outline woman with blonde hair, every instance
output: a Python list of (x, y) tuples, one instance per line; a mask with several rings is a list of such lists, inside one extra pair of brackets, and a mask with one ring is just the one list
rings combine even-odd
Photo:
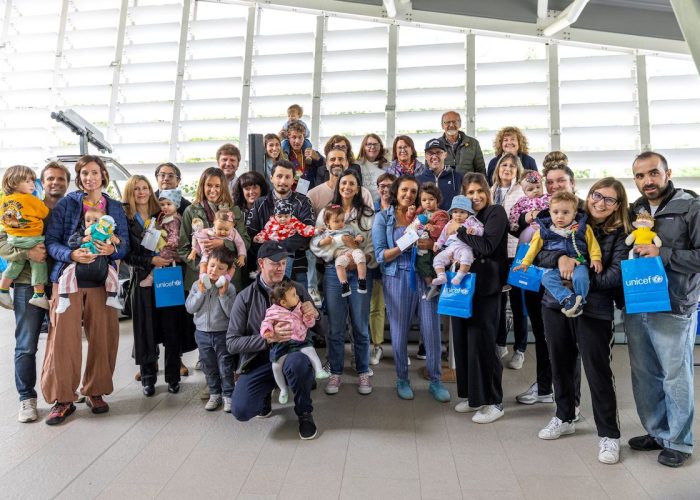
[(510, 153), (518, 156), (525, 170), (538, 170), (535, 159), (529, 155), (529, 144), (526, 137), (518, 127), (508, 126), (500, 129), (496, 135), (493, 144), (496, 156), (489, 161), (486, 177), (490, 184), (492, 184), (492, 176), (498, 162), (504, 153)]

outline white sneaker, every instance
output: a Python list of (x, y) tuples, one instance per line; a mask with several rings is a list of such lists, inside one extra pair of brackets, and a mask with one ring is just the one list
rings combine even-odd
[(524, 361), (524, 353), (518, 350), (515, 350), (510, 360), (507, 364), (508, 368), (518, 370), (522, 368)]
[(221, 394), (210, 394), (209, 398), (206, 404), (205, 405), (205, 410), (209, 411), (213, 411), (217, 409), (222, 403), (222, 398)]
[(564, 422), (555, 416), (550, 421), (547, 426), (539, 431), (538, 436), (540, 439), (547, 440), (552, 440), (557, 439), (563, 435), (572, 434), (575, 432), (575, 424), (572, 422)]
[(13, 302), (12, 298), (9, 292), (5, 293), (0, 293), (0, 307), (6, 308), (7, 309), (12, 310), (14, 309)]
[(288, 392), (287, 388), (280, 388), (280, 390), (278, 398), (278, 402), (283, 405), (288, 403)]
[(468, 399), (464, 399), (456, 405), (455, 404), (454, 410), (459, 413), (466, 413), (478, 411), (483, 407), (471, 407), (469, 404)]
[(226, 277), (222, 275), (217, 280), (214, 285), (215, 288), (221, 288), (226, 282)]
[(504, 415), (504, 411), (500, 405), (483, 405), (472, 418), (472, 421), (476, 423), (483, 424), (491, 423), (500, 418)]
[(224, 412), (229, 413), (231, 413), (231, 397), (226, 397), (224, 396), (223, 398)]
[(200, 280), (205, 288), (207, 290), (211, 289), (212, 285), (211, 281), (208, 275), (204, 273), (200, 276)]
[(616, 464), (619, 460), (619, 454), (620, 450), (619, 445), (619, 439), (604, 437), (599, 441), (599, 450), (598, 459), (601, 463), (608, 464)]
[(311, 297), (313, 302), (316, 307), (321, 307), (322, 305), (322, 298), (316, 288), (309, 288), (308, 292)]
[(575, 423), (580, 421), (582, 417), (581, 413), (580, 408), (581, 407), (577, 406), (575, 408), (575, 416), (573, 420), (574, 424)]
[(377, 365), (380, 361), (383, 356), (383, 350), (381, 346), (374, 346), (371, 351), (370, 354), (370, 365)]
[(67, 310), (70, 305), (70, 299), (67, 297), (59, 297), (57, 306), (56, 310), (56, 314), (61, 314)]
[(37, 420), (38, 416), (36, 408), (37, 404), (37, 398), (30, 398), (20, 401), (20, 408), (18, 416), (18, 421), (24, 423), (31, 422)]
[(37, 297), (33, 297), (27, 302), (30, 304), (43, 309), (48, 310), (49, 308), (49, 303), (47, 297), (44, 295), (42, 295)]
[(529, 405), (537, 403), (554, 403), (553, 393), (545, 395), (538, 395), (538, 383), (533, 383), (528, 390), (516, 396), (516, 401), (520, 403)]
[(113, 308), (120, 310), (124, 309), (122, 304), (119, 300), (118, 296), (110, 296), (106, 301), (106, 305)]
[(497, 353), (500, 359), (506, 356), (509, 352), (507, 346), (501, 346), (497, 345), (496, 348)]

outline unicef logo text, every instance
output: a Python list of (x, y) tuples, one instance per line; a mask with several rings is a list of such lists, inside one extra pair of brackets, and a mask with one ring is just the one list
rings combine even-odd
[(644, 278), (637, 278), (624, 281), (626, 286), (638, 286), (654, 284), (658, 285), (664, 283), (664, 276), (656, 274), (658, 275), (651, 275)]
[(156, 284), (156, 288), (164, 288), (179, 287), (183, 284), (181, 280), (170, 280), (172, 281), (158, 283)]
[(465, 288), (453, 287), (448, 287), (446, 292), (452, 294), (457, 295), (469, 295), (469, 290)]

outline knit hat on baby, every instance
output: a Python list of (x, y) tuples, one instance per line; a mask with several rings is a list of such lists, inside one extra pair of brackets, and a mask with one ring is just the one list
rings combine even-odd
[(290, 215), (293, 213), (293, 209), (292, 205), (289, 201), (285, 200), (280, 200), (276, 202), (274, 212), (275, 215)]
[(159, 200), (166, 199), (173, 203), (179, 209), (181, 202), (182, 194), (180, 189), (169, 189), (167, 190), (161, 190), (158, 196)]

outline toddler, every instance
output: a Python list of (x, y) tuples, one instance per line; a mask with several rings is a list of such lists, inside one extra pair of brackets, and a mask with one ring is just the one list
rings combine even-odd
[(550, 210), (540, 213), (537, 219), (539, 227), (531, 240), (529, 249), (522, 261), (514, 270), (527, 270), (541, 250), (562, 252), (578, 261), (574, 269), (572, 279), (574, 292), (564, 286), (558, 269), (545, 269), (541, 283), (562, 306), (561, 311), (568, 317), (576, 317), (582, 313), (589, 287), (589, 273), (585, 265), (587, 258), (591, 262), (590, 266), (597, 274), (602, 271), (601, 250), (591, 228), (586, 223), (587, 217), (585, 213), (577, 212), (578, 198), (572, 193), (559, 191), (553, 195), (550, 202)]
[[(467, 244), (458, 239), (457, 234), (447, 235), (447, 225), (445, 225), (433, 249), (436, 253), (433, 265), (437, 276), (430, 284), (435, 287), (445, 284), (447, 280), (445, 269), (455, 261), (460, 263), (458, 271), (450, 283), (454, 285), (459, 285), (468, 272), (474, 259), (473, 251)], [(458, 195), (453, 198), (449, 213), (452, 219), (466, 228), (468, 233), (481, 236), (484, 228), (482, 223), (476, 219), (470, 199), (463, 195)]]
[(201, 278), (194, 283), (184, 305), (188, 312), (194, 315), (195, 337), (199, 351), (199, 359), (208, 384), (209, 397), (204, 410), (214, 411), (223, 403), (225, 412), (231, 412), (231, 398), (234, 388), (233, 374), (235, 367), (235, 356), (228, 353), (226, 345), (226, 332), (228, 327), (230, 312), (236, 296), (235, 288), (226, 277), (234, 272), (235, 257), (232, 251), (224, 247), (218, 247), (209, 253), (206, 265), (206, 273), (209, 283), (222, 284), (207, 288)]
[[(58, 286), (59, 298), (55, 314), (61, 314), (67, 310), (70, 305), (70, 294), (78, 291), (78, 285), (76, 273), (88, 266), (107, 267), (107, 272), (104, 285), (107, 295), (106, 305), (118, 309), (122, 309), (122, 305), (118, 299), (119, 284), (118, 269), (110, 264), (108, 256), (98, 255), (92, 264), (72, 263), (66, 267), (59, 278)], [(68, 239), (68, 247), (72, 250), (79, 248), (86, 248), (93, 254), (100, 254), (93, 242), (96, 240), (104, 243), (108, 242), (115, 245), (119, 244), (119, 239), (114, 235), (115, 223), (112, 217), (104, 213), (99, 206), (85, 208), (84, 219), (84, 231), (81, 227)]]
[[(3, 176), (2, 187), (5, 195), (0, 206), (2, 225), (7, 235), (7, 242), (10, 247), (23, 250), (29, 250), (44, 242), (43, 230), (44, 228), (43, 219), (48, 216), (49, 210), (41, 200), (32, 194), (35, 190), (36, 176), (33, 170), (25, 166), (17, 165), (8, 168)], [(49, 309), (49, 304), (45, 294), (45, 284), (48, 278), (48, 271), (46, 262), (36, 262), (29, 260), (31, 272), (31, 282), (34, 292), (28, 303), (44, 309)], [(9, 262), (0, 281), (0, 306), (13, 310), (13, 304), (9, 291), (12, 284), (22, 271), (28, 259), (25, 257)]]
[(314, 370), (316, 379), (324, 379), (329, 378), (330, 374), (322, 368), (322, 364), (313, 346), (312, 340), (307, 337), (307, 330), (315, 324), (314, 315), (303, 315), (301, 309), (301, 301), (292, 281), (286, 280), (274, 286), (270, 295), (272, 305), (267, 309), (265, 317), (261, 324), (260, 331), (261, 336), (266, 340), (272, 337), (275, 324), (283, 322), (290, 324), (292, 331), (290, 341), (274, 343), (270, 346), (270, 360), (275, 381), (280, 390), (279, 399), (279, 404), (286, 404), (288, 400), (288, 390), (283, 372), (283, 366), (286, 355), (292, 352), (300, 351), (308, 357)]
[[(438, 208), (442, 200), (442, 195), (438, 188), (432, 183), (425, 183), (421, 188), (421, 195), (420, 199), (421, 205), (417, 210), (413, 207), (409, 207), (407, 214), (409, 218), (416, 216), (408, 227), (414, 230), (419, 235), (420, 239), (429, 239), (435, 242), (439, 237), (443, 229), (449, 220), (449, 216), (447, 212)], [(415, 263), (415, 267), (418, 275), (424, 279), (426, 285), (430, 286), (435, 275), (433, 267), (434, 253), (432, 249), (428, 250), (423, 250), (417, 249), (417, 254)]]
[(329, 254), (320, 255), (327, 262), (335, 261), (335, 268), (341, 287), (341, 297), (351, 296), (351, 291), (347, 276), (346, 267), (353, 263), (357, 266), (358, 284), (358, 293), (367, 294), (367, 268), (365, 255), (361, 248), (349, 249), (343, 241), (343, 236), (350, 235), (358, 245), (364, 242), (364, 237), (355, 230), (350, 224), (345, 222), (345, 213), (341, 205), (332, 205), (325, 208), (324, 215), (325, 230), (322, 235), (317, 237), (316, 245), (321, 248), (327, 248)]
[[(285, 123), (280, 131), (279, 136), (283, 141), (287, 141), (287, 131), (290, 124), (294, 122), (300, 123), (306, 130), (305, 135), (305, 139), (302, 146), (302, 151), (304, 151), (308, 148), (312, 148), (312, 145), (309, 139), (310, 133), (310, 129), (302, 119), (303, 113), (303, 108), (297, 104), (293, 104), (287, 108), (287, 115), (288, 119)], [(281, 146), (284, 150), (284, 145)]]
[[(201, 256), (199, 267), (200, 279), (206, 289), (210, 289), (212, 286), (209, 276), (207, 264), (210, 252), (206, 250), (202, 242), (207, 240), (218, 239), (232, 241), (236, 248), (237, 254), (236, 265), (241, 269), (245, 264), (247, 252), (242, 238), (235, 228), (236, 221), (233, 212), (228, 209), (223, 209), (215, 212), (214, 219), (213, 228), (204, 228), (201, 220), (197, 218), (193, 219), (192, 224), (193, 230), (192, 251), (186, 258), (190, 261), (195, 259), (197, 255)], [(225, 280), (230, 281), (232, 275), (227, 274), (221, 276), (215, 284), (216, 288), (220, 288)]]
[[(166, 259), (176, 262), (181, 261), (177, 251), (179, 244), (179, 235), (182, 218), (178, 211), (181, 203), (182, 195), (179, 189), (169, 189), (159, 191), (159, 202), (161, 210), (156, 220), (156, 228), (161, 231), (161, 237), (156, 248), (156, 254)], [(140, 281), (140, 286), (145, 287), (149, 287), (153, 285), (153, 271), (151, 271), (147, 277)]]
[(307, 225), (303, 223), (293, 215), (293, 206), (286, 200), (278, 200), (275, 205), (274, 214), (270, 218), (263, 228), (254, 238), (254, 242), (262, 244), (266, 241), (282, 241), (298, 233), (304, 237), (309, 238), (321, 232), (321, 229), (318, 229), (311, 225)]
[[(509, 216), (509, 222), (513, 231), (517, 230), (519, 218), (524, 214), (535, 211), (539, 212), (549, 208), (550, 195), (543, 193), (542, 178), (538, 172), (534, 171), (527, 171), (520, 184), (525, 194), (523, 197), (519, 198), (511, 209)], [(529, 243), (537, 228), (537, 223), (533, 223), (520, 233), (519, 240), (520, 243)]]

